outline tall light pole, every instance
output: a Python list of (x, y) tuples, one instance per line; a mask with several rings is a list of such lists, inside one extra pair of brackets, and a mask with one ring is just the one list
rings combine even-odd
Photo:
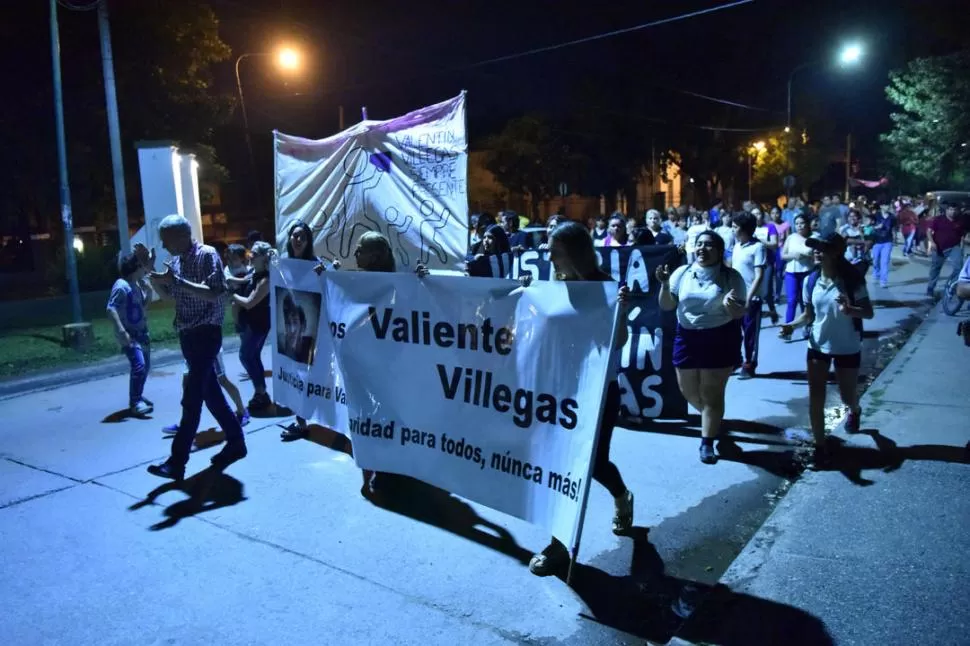
[(120, 248), (126, 254), (130, 252), (130, 240), (124, 170), (121, 144), (112, 50), (111, 46), (107, 0), (102, 0), (98, 5), (97, 11), (101, 45), (103, 72), (105, 86), (107, 115), (115, 194)]
[[(786, 135), (786, 167), (791, 170), (791, 142), (792, 120), (792, 91), (793, 81), (796, 73), (806, 68), (821, 64), (823, 62), (817, 60), (804, 63), (794, 68), (789, 75), (787, 86), (787, 115), (785, 131)], [(840, 66), (845, 67), (854, 66), (862, 59), (863, 49), (859, 43), (851, 43), (843, 46), (839, 53), (838, 59)]]
[(235, 62), (235, 73), (239, 98), (244, 121), (245, 135), (252, 173), (255, 177), (255, 165), (250, 133), (248, 118), (240, 76), (240, 64), (244, 58), (259, 57), (275, 57), (278, 66), (285, 71), (292, 72), (298, 69), (301, 64), (301, 54), (296, 50), (289, 47), (283, 47), (274, 53), (268, 52), (261, 52), (245, 53), (238, 56)]
[(61, 209), (61, 217), (65, 238), (66, 271), (69, 287), (72, 311), (72, 319), (74, 323), (82, 323), (82, 316), (74, 244), (73, 222), (66, 153), (66, 142), (63, 107), (63, 95), (62, 91), (57, 0), (50, 0), (50, 28), (53, 76), (56, 131)]

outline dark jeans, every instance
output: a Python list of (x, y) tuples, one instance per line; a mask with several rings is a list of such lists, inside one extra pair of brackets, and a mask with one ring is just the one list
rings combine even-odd
[(776, 286), (775, 288), (776, 274), (774, 264), (769, 262), (765, 266), (763, 279), (766, 283), (765, 296), (764, 303), (768, 306), (769, 312), (774, 312), (776, 309)]
[(261, 360), (261, 352), (269, 332), (258, 332), (247, 326), (243, 326), (240, 335), (239, 359), (250, 378), (257, 393), (266, 392), (266, 388), (264, 366)]
[(221, 327), (205, 325), (180, 332), (180, 346), (189, 369), (185, 376), (182, 400), (182, 417), (172, 444), (172, 461), (179, 465), (185, 465), (188, 461), (190, 450), (199, 426), (203, 402), (226, 435), (227, 445), (239, 446), (245, 443), (241, 425), (227, 403), (217, 379), (215, 364), (222, 342)]
[(758, 297), (750, 299), (750, 304), (742, 320), (742, 327), (744, 366), (753, 370), (757, 369), (758, 361), (759, 342), (762, 317), (762, 301)]
[(600, 427), (593, 473), (593, 478), (605, 487), (614, 498), (621, 496), (628, 490), (618, 469), (610, 460), (610, 447), (613, 431), (619, 416), (620, 408), (620, 393), (618, 383), (614, 380), (608, 385)]
[(141, 400), (144, 388), (150, 368), (150, 341), (146, 338), (138, 340), (132, 339), (131, 345), (123, 350), (130, 363), (129, 405), (133, 406)]

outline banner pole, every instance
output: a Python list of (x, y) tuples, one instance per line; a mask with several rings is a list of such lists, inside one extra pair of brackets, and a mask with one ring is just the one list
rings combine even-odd
[(572, 577), (578, 557), (578, 552), (581, 540), (591, 484), (591, 479), (597, 457), (600, 434), (600, 429), (603, 417), (607, 391), (613, 374), (613, 348), (617, 332), (622, 319), (622, 324), (626, 324), (623, 309), (618, 300), (615, 306), (613, 324), (609, 344), (609, 364), (605, 373), (593, 441), (593, 449), (584, 480), (585, 485), (583, 489), (578, 521), (570, 556), (570, 561), (566, 579), (567, 586), (571, 585)]

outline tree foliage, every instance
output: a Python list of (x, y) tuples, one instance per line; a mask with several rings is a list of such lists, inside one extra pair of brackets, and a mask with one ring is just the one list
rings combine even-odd
[(967, 185), (970, 181), (966, 168), (970, 158), (970, 49), (946, 56), (915, 59), (907, 64), (905, 68), (891, 72), (886, 92), (888, 99), (898, 109), (890, 115), (894, 125), (891, 131), (881, 136), (893, 165), (905, 175), (913, 178), (930, 188), (953, 188)]
[(500, 133), (487, 139), (485, 145), (487, 151), (486, 168), (495, 175), (496, 180), (511, 192), (526, 194), (530, 196), (535, 217), (540, 202), (557, 194), (557, 186), (562, 182), (569, 184), (581, 175), (588, 162), (584, 156), (576, 152), (562, 131), (547, 117), (537, 114), (530, 114), (509, 121)]
[[(140, 183), (134, 143), (140, 140), (170, 140), (199, 156), (204, 174), (217, 177), (226, 175), (213, 149), (213, 133), (230, 118), (235, 103), (231, 92), (218, 92), (213, 82), (213, 67), (228, 60), (230, 48), (218, 36), (218, 20), (207, 4), (181, 0), (140, 0), (139, 2), (111, 2), (111, 33), (128, 201), (135, 225), (140, 207)], [(68, 169), (76, 225), (102, 225), (115, 221), (115, 204), (96, 11), (75, 12), (59, 10)], [(18, 74), (21, 63), (11, 56), (0, 67), (6, 78), (17, 77), (16, 99), (0, 115), (0, 167), (9, 181), (0, 195), (0, 225), (8, 230), (29, 228), (60, 234), (52, 81), (51, 74)], [(27, 3), (18, 25), (8, 21), (0, 26), (0, 37), (23, 53), (51, 69), (47, 3)]]
[(784, 178), (788, 175), (794, 175), (798, 186), (807, 188), (822, 178), (829, 164), (829, 160), (823, 149), (815, 145), (807, 134), (794, 132), (786, 133), (782, 129), (770, 133), (761, 139), (766, 143), (762, 151), (750, 150), (750, 146), (741, 151), (743, 159), (749, 152), (753, 152), (752, 182), (754, 192), (765, 196), (785, 193)]

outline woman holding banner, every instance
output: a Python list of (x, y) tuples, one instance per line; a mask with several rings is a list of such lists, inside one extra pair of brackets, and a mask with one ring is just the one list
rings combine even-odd
[[(615, 372), (618, 366), (619, 353), (627, 341), (628, 333), (624, 315), (624, 324), (619, 326), (614, 342), (611, 365), (612, 377), (607, 389), (598, 435), (593, 472), (593, 478), (606, 487), (614, 499), (615, 509), (612, 526), (614, 534), (622, 535), (633, 526), (634, 504), (633, 494), (628, 490), (616, 465), (610, 461), (610, 445), (613, 432), (620, 410), (620, 392)], [(553, 265), (557, 280), (570, 281), (609, 281), (613, 278), (601, 269), (599, 257), (594, 248), (592, 239), (586, 228), (575, 222), (564, 222), (554, 229), (549, 238), (550, 261)], [(530, 572), (538, 576), (548, 576), (558, 571), (569, 562), (568, 549), (554, 537), (550, 544), (540, 553), (533, 556), (529, 564)], [(624, 284), (619, 291), (619, 306), (625, 309), (629, 290)]]
[(508, 235), (503, 227), (498, 224), (492, 224), (485, 229), (479, 248), (472, 256), (469, 260), (477, 260), (489, 255), (498, 255), (510, 252), (511, 249)]
[(713, 465), (717, 460), (713, 444), (723, 418), (726, 384), (733, 370), (741, 365), (741, 332), (740, 319), (745, 316), (747, 292), (744, 280), (739, 272), (726, 266), (724, 262), (724, 240), (715, 232), (708, 230), (699, 235), (695, 244), (696, 259), (692, 264), (679, 267), (671, 273), (668, 265), (660, 265), (655, 273), (660, 283), (659, 303), (662, 310), (676, 310), (677, 326), (674, 342), (673, 359), (679, 386), (686, 400), (702, 414), (702, 438), (699, 452), (701, 462)]
[(261, 353), (267, 337), (271, 329), (271, 321), (269, 293), (269, 263), (275, 251), (268, 242), (258, 241), (253, 244), (251, 251), (253, 271), (250, 277), (252, 288), (248, 295), (232, 294), (232, 303), (241, 309), (239, 316), (240, 336), (239, 358), (254, 386), (254, 395), (247, 406), (250, 412), (266, 411), (272, 404), (267, 392), (264, 368), (261, 358)]
[[(305, 223), (297, 220), (289, 229), (286, 246), (286, 256), (290, 258), (314, 261), (318, 263), (317, 267), (323, 268), (322, 261), (315, 256), (313, 249), (313, 237), (311, 228)], [(281, 440), (290, 441), (307, 437), (308, 427), (305, 419), (296, 415), (295, 422), (284, 429), (281, 434)]]

